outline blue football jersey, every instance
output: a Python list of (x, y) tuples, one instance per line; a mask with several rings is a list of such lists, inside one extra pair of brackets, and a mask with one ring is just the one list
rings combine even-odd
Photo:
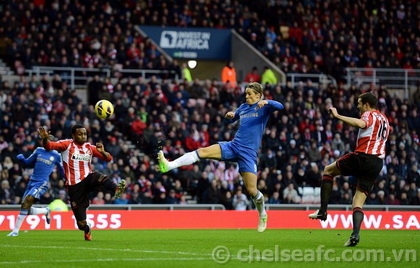
[(17, 157), (26, 164), (34, 164), (33, 174), (31, 176), (31, 180), (40, 182), (43, 181), (48, 181), (50, 175), (53, 171), (57, 165), (57, 170), (60, 175), (64, 179), (64, 171), (61, 160), (61, 156), (56, 150), (48, 151), (41, 147), (39, 147), (27, 158), (25, 158), (21, 155)]

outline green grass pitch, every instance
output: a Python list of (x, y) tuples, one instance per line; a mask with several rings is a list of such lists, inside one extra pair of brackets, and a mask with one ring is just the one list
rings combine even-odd
[(22, 231), (18, 237), (7, 237), (8, 232), (0, 231), (0, 267), (127, 267), (235, 267), (254, 266), (261, 267), (285, 265), (289, 267), (348, 267), (355, 264), (367, 267), (419, 267), (420, 251), (420, 231), (362, 230), (360, 244), (353, 248), (342, 247), (348, 238), (351, 230), (267, 230), (263, 233), (259, 233), (255, 230), (241, 230), (92, 230), (93, 241), (84, 241), (82, 231)]

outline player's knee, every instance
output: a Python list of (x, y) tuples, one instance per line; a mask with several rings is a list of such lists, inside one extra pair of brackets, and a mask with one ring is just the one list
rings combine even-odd
[(78, 229), (83, 231), (84, 230), (85, 230), (87, 223), (86, 221), (77, 221), (77, 223)]
[(326, 165), (328, 166), (325, 166), (324, 171), (324, 175), (331, 175), (332, 169), (330, 165)]
[(207, 152), (208, 152), (207, 148), (203, 147), (205, 148), (199, 148), (196, 150), (197, 152), (198, 157), (201, 158), (206, 158), (207, 156)]
[(31, 206), (29, 203), (24, 201), (21, 206), (21, 208), (25, 210), (29, 210)]
[(24, 209), (29, 210), (31, 206), (32, 206), (35, 200), (34, 197), (30, 196), (26, 196), (23, 202), (22, 203), (21, 207)]
[(258, 191), (256, 186), (246, 186), (246, 189), (250, 196), (255, 197), (253, 196), (257, 195)]
[(108, 176), (103, 174), (101, 174), (98, 179), (99, 183), (101, 183), (101, 184), (105, 182), (108, 178)]

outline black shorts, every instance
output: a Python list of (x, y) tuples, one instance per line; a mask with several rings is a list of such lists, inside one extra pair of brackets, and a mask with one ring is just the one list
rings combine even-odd
[(97, 187), (99, 186), (99, 182), (100, 178), (107, 175), (98, 172), (94, 172), (89, 174), (86, 178), (77, 184), (71, 186), (67, 186), (67, 190), (69, 197), (72, 210), (75, 217), (77, 221), (86, 220), (86, 209), (90, 206), (89, 193), (92, 192)]
[(375, 181), (383, 167), (383, 159), (380, 158), (374, 155), (368, 155), (368, 154), (352, 152), (345, 155), (341, 157), (337, 160), (337, 166), (343, 176), (352, 176), (356, 177), (357, 188), (361, 191), (368, 195), (372, 189), (374, 185)]

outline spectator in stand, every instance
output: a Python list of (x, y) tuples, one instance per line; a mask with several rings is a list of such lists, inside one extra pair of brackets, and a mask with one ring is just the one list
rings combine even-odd
[(169, 204), (180, 204), (180, 200), (176, 195), (176, 193), (174, 189), (170, 189), (172, 190), (169, 190), (169, 193), (167, 197), (166, 198), (166, 203)]
[(416, 162), (414, 162), (411, 166), (410, 170), (408, 171), (407, 178), (407, 183), (409, 184), (413, 183), (418, 187), (420, 187), (420, 173), (418, 169), (418, 163)]
[(293, 183), (289, 183), (287, 187), (283, 190), (283, 198), (285, 202), (285, 203), (292, 204), (296, 204), (300, 203), (300, 197), (297, 190), (296, 191), (295, 186)]
[(91, 203), (91, 204), (100, 205), (101, 205), (105, 204), (104, 195), (105, 194), (101, 191), (98, 191), (96, 197), (94, 197)]
[(381, 190), (377, 192), (378, 202), (379, 205), (386, 205), (386, 199), (385, 192)]
[(183, 62), (185, 63), (182, 63), (182, 67), (181, 68), (182, 72), (182, 76), (184, 80), (188, 82), (192, 82), (193, 81), (190, 69), (188, 67), (187, 63)]
[(410, 199), (409, 201), (408, 197), (406, 193), (401, 193), (399, 200), (400, 200), (400, 205), (404, 205), (405, 206), (410, 204)]
[(127, 197), (127, 193), (123, 192), (125, 193), (122, 193), (120, 197), (119, 197), (114, 200), (114, 204), (119, 205), (125, 205), (129, 204), (129, 201)]
[(272, 196), (269, 198), (267, 203), (270, 204), (281, 204), (281, 201), (279, 192), (275, 191), (276, 192), (273, 192)]
[(222, 197), (221, 200), (221, 204), (224, 206), (226, 210), (234, 210), (233, 202), (233, 198), (232, 193), (231, 191), (226, 191)]
[(237, 85), (236, 70), (234, 66), (234, 62), (233, 61), (229, 61), (222, 69), (221, 74), (221, 81), (229, 88), (235, 88)]
[(188, 151), (192, 151), (196, 150), (202, 146), (201, 139), (200, 141), (200, 136), (199, 132), (195, 129), (193, 129), (189, 132), (191, 133), (185, 138), (185, 146)]
[(314, 162), (313, 162), (311, 163), (310, 164), (310, 169), (306, 171), (305, 177), (306, 179), (306, 186), (314, 187), (318, 187), (321, 185), (322, 175), (318, 165)]
[(420, 189), (417, 189), (417, 193), (416, 196), (411, 199), (410, 204), (411, 205), (420, 205)]
[(2, 180), (0, 186), (0, 203), (6, 205), (16, 204), (15, 203), (15, 192), (14, 194), (13, 188), (10, 187), (10, 184), (8, 180)]
[(261, 78), (258, 72), (258, 69), (255, 65), (250, 72), (245, 76), (244, 82), (248, 83), (253, 82), (258, 82), (258, 84), (261, 80)]
[(379, 205), (379, 200), (378, 200), (376, 192), (372, 191), (369, 195), (367, 199), (366, 200), (366, 204), (369, 205)]
[(272, 69), (270, 69), (267, 65), (266, 67), (265, 65), (264, 70), (261, 76), (261, 84), (264, 86), (268, 85), (275, 86), (278, 82), (278, 80), (275, 74)]
[(232, 201), (234, 210), (240, 211), (244, 211), (247, 210), (249, 203), (249, 202), (246, 195), (242, 192), (242, 188), (240, 187), (238, 187)]
[(146, 122), (144, 122), (140, 115), (136, 115), (134, 119), (131, 123), (131, 130), (133, 135), (132, 135), (131, 139), (132, 141), (136, 141), (140, 140), (144, 130), (148, 127), (147, 126)]
[(400, 200), (397, 198), (396, 197), (394, 194), (389, 194), (388, 198), (387, 199), (386, 204), (391, 205), (400, 205)]
[(130, 194), (129, 203), (130, 204), (141, 204), (142, 202), (140, 192), (133, 192)]

